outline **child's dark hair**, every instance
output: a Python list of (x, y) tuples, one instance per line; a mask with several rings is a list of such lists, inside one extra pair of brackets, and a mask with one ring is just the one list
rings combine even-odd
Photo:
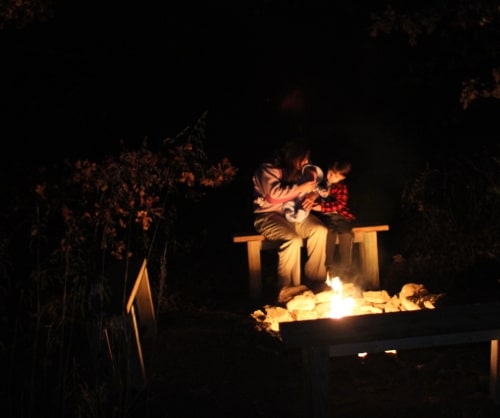
[(328, 170), (331, 170), (339, 173), (343, 175), (346, 175), (351, 171), (352, 165), (350, 161), (346, 159), (341, 159), (343, 160), (336, 160), (331, 163), (328, 167)]

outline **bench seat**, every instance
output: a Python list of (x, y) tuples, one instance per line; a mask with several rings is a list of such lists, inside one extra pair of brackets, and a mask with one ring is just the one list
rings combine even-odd
[[(374, 226), (362, 226), (353, 228), (354, 238), (354, 243), (359, 244), (359, 250), (361, 266), (361, 271), (368, 288), (374, 290), (380, 288), (379, 277), (378, 242), (376, 233), (389, 230), (389, 225), (376, 225)], [(249, 287), (250, 297), (255, 300), (259, 300), (262, 296), (261, 251), (278, 249), (282, 241), (273, 241), (267, 240), (264, 236), (257, 234), (239, 234), (233, 236), (233, 243), (246, 243), (247, 247), (247, 252), (249, 276)]]

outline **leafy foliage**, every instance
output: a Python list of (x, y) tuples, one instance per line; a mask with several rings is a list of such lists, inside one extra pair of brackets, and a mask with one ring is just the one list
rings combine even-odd
[[(13, 364), (31, 364), (31, 379), (12, 379), (13, 404), (29, 393), (36, 394), (30, 401), (27, 417), (48, 407), (47, 415), (64, 416), (67, 405), (78, 405), (78, 416), (124, 416), (131, 383), (128, 379), (128, 352), (135, 341), (130, 339), (128, 317), (125, 313), (125, 303), (131, 284), (126, 281), (137, 261), (148, 260), (148, 265), (160, 266), (154, 286), (159, 301), (166, 301), (161, 296), (166, 277), (166, 259), (175, 252), (175, 230), (176, 210), (179, 205), (199, 204), (206, 194), (231, 182), (238, 171), (226, 157), (215, 163), (210, 161), (203, 148), (207, 118), (205, 112), (193, 127), (188, 127), (178, 135), (151, 146), (145, 140), (138, 149), (124, 149), (116, 156), (110, 156), (98, 162), (88, 160), (66, 161), (62, 167), (43, 168), (38, 183), (33, 189), (33, 206), (30, 248), (34, 256), (32, 264), (23, 252), (23, 262), (31, 267), (30, 280), (19, 279), (14, 285), (2, 287), (15, 309), (5, 313), (5, 320), (13, 324), (5, 334), (11, 337), (9, 348)], [(114, 368), (110, 368), (110, 362), (101, 360), (106, 354), (105, 334), (113, 341)], [(1, 269), (11, 272), (6, 257)], [(0, 250), (7, 253), (8, 245), (1, 245)], [(121, 267), (122, 274), (117, 274), (115, 266)], [(14, 315), (11, 322), (7, 315)], [(22, 213), (29, 214), (24, 207)]]
[[(495, 2), (477, 0), (473, 1), (446, 1), (414, 4), (405, 2), (387, 5), (383, 12), (372, 15), (372, 23), (370, 29), (371, 37), (400, 33), (405, 35), (410, 46), (415, 47), (428, 41), (435, 45), (439, 43), (447, 53), (448, 57), (455, 56), (455, 67), (463, 73), (462, 90), (459, 100), (464, 110), (469, 108), (472, 102), (479, 98), (493, 98), (500, 99), (500, 92), (498, 58), (497, 52), (499, 47), (498, 34), (500, 27), (500, 10)], [(488, 73), (483, 72), (489, 67)]]
[(490, 157), (454, 159), (437, 167), (428, 166), (419, 172), (412, 181), (408, 182), (402, 195), (402, 208), (404, 231), (404, 249), (411, 271), (417, 277), (422, 276), (439, 289), (448, 289), (460, 285), (461, 273), (482, 259), (500, 259), (500, 246), (498, 240), (500, 232), (500, 222), (497, 215), (500, 210), (500, 160), (497, 154)]
[(33, 23), (42, 22), (52, 19), (54, 12), (54, 0), (2, 0), (0, 3), (0, 30), (4, 29), (9, 26), (13, 26), (17, 28), (23, 28)]
[[(405, 83), (429, 93), (421, 103), (421, 108), (412, 109), (415, 114), (421, 110), (422, 116), (414, 126), (422, 142), (430, 143), (435, 136), (440, 141), (423, 158), (422, 169), (406, 182), (401, 199), (401, 214), (404, 258), (401, 254), (394, 258), (399, 269), (413, 281), (418, 277), (428, 285), (434, 285), (441, 291), (465, 285), (467, 272), (485, 260), (500, 260), (498, 237), (500, 224), (497, 218), (500, 203), (498, 146), (493, 127), (498, 103), (483, 99), (500, 99), (498, 52), (499, 48), (500, 10), (497, 3), (485, 0), (465, 1), (449, 1), (412, 3), (400, 1), (388, 2), (380, 12), (372, 14), (370, 33), (375, 39), (389, 36), (399, 54), (404, 51), (403, 45), (408, 44), (404, 61), (406, 67)], [(475, 102), (475, 108), (465, 116), (463, 111), (469, 109)]]

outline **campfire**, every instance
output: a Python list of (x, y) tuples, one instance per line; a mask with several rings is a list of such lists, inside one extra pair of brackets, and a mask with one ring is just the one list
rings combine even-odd
[(273, 335), (279, 337), (279, 323), (284, 322), (330, 318), (340, 318), (347, 316), (428, 309), (434, 309), (437, 301), (444, 294), (431, 294), (423, 284), (409, 283), (405, 284), (398, 293), (391, 296), (386, 290), (370, 291), (364, 291), (352, 283), (344, 283), (336, 276), (333, 280), (327, 277), (325, 290), (316, 294), (305, 286), (298, 286), (297, 295), (287, 302), (285, 307), (279, 306), (266, 305), (261, 309), (254, 311), (251, 316), (257, 321), (257, 329), (268, 332)]

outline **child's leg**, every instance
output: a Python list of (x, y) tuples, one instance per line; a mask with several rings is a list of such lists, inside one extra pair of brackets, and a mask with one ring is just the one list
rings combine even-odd
[(329, 227), (327, 236), (326, 245), (326, 262), (325, 262), (328, 273), (332, 276), (337, 274), (335, 267), (335, 255), (337, 238), (338, 234), (336, 230), (332, 229)]
[(343, 233), (339, 233), (338, 238), (339, 236), (339, 249), (340, 265), (339, 267), (342, 272), (344, 272), (351, 266), (352, 262), (352, 255), (353, 237), (352, 232), (347, 232)]

